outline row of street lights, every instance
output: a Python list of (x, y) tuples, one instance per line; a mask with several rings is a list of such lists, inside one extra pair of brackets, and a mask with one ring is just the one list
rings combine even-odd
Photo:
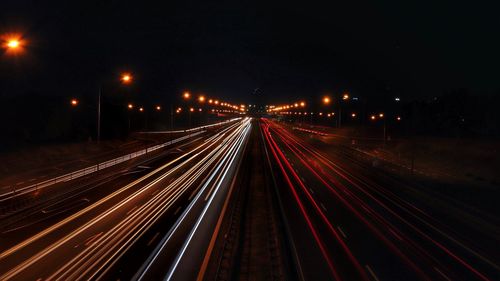
[[(189, 90), (182, 93), (182, 97), (186, 102), (193, 101), (197, 101), (201, 105), (223, 108), (225, 108), (220, 110), (218, 109), (212, 108), (211, 113), (237, 113), (239, 114), (246, 113), (248, 110), (245, 104), (235, 105), (215, 98), (207, 97), (204, 95), (198, 95), (197, 97), (193, 97)], [(190, 105), (188, 110), (189, 126), (191, 126), (191, 115), (196, 109)], [(179, 115), (182, 111), (182, 107), (178, 107), (175, 112)], [(202, 108), (198, 108), (199, 113), (203, 111)]]
[[(27, 44), (20, 34), (7, 34), (0, 37), (1, 43), (2, 41), (2, 46), (5, 50), (6, 54), (11, 55), (16, 55), (22, 53), (24, 46)], [(97, 141), (100, 142), (101, 130), (101, 97), (103, 93), (102, 88), (104, 88), (100, 84), (98, 93), (97, 110)], [(131, 84), (133, 80), (133, 76), (129, 73), (122, 73), (120, 76), (120, 80), (122, 84), (126, 85)], [(73, 97), (70, 101), (71, 106), (75, 107), (79, 105), (79, 100)], [(140, 107), (138, 111), (144, 111), (144, 108)]]

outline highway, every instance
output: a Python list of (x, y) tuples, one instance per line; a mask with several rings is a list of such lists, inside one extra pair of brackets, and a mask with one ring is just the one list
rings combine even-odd
[(475, 216), (465, 210), (459, 211), (451, 204), (420, 188), (416, 184), (381, 173), (352, 156), (344, 147), (325, 147), (307, 133), (293, 131), (283, 124), (266, 119), (261, 120), (261, 132), (267, 144), (268, 156), (279, 182), (279, 192), (288, 221), (292, 221), (290, 230), (297, 252), (298, 275), (302, 275), (304, 280), (499, 280), (500, 268), (497, 263), (498, 249), (492, 249), (490, 245), (498, 245), (498, 225), (480, 216)]
[[(85, 187), (85, 191), (77, 190), (67, 198), (63, 198), (35, 210), (26, 217), (2, 228), (0, 260), (0, 280), (80, 280), (115, 278), (130, 279), (140, 269), (140, 265), (148, 261), (138, 275), (153, 273), (155, 262), (165, 248), (171, 249), (168, 253), (172, 256), (171, 267), (167, 276), (187, 274), (185, 268), (191, 266), (192, 259), (185, 261), (183, 254), (191, 251), (206, 240), (199, 237), (207, 227), (212, 225), (207, 218), (218, 216), (218, 211), (227, 191), (228, 182), (235, 171), (248, 137), (250, 119), (246, 118), (179, 146), (151, 162), (151, 166), (128, 171), (117, 177), (106, 177)], [(147, 249), (144, 251), (134, 251), (137, 247)], [(132, 258), (134, 266), (129, 266)], [(147, 258), (153, 252), (153, 258)], [(102, 187), (109, 187), (104, 192)]]
[(22, 196), (41, 196), (35, 203), (3, 218), (0, 230), (0, 280), (223, 280), (227, 277), (244, 279), (268, 276), (289, 280), (498, 280), (500, 276), (499, 253), (493, 245), (498, 244), (500, 231), (494, 215), (439, 195), (436, 186), (424, 187), (412, 179), (383, 172), (355, 155), (353, 150), (342, 145), (327, 144), (311, 132), (295, 130), (286, 124), (264, 118), (245, 118), (218, 126), (143, 158), (137, 158), (111, 168), (48, 188), (36, 195), (31, 193)]

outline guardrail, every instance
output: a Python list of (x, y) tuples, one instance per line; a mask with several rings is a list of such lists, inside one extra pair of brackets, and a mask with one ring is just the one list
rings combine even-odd
[(14, 190), (0, 195), (0, 202), (31, 192), (59, 183), (69, 181), (113, 166), (132, 159), (157, 150), (164, 147), (168, 146), (205, 132), (202, 128), (196, 128), (200, 131), (172, 140), (168, 141), (164, 143), (150, 147), (119, 157), (100, 163), (69, 173), (50, 179)]
[(132, 159), (184, 140), (191, 137), (198, 135), (204, 132), (204, 129), (228, 123), (242, 119), (240, 118), (234, 118), (225, 121), (212, 124), (189, 129), (177, 131), (163, 131), (169, 133), (176, 133), (185, 132), (189, 134), (179, 138), (157, 145), (150, 147), (116, 158), (82, 169), (40, 182), (27, 186), (16, 189), (14, 184), (13, 190), (2, 194), (0, 194), (0, 202), (2, 202), (18, 196), (26, 194), (55, 184), (72, 180), (113, 166)]
[(168, 131), (153, 131), (139, 132), (137, 133), (144, 134), (156, 134), (175, 133), (190, 132), (202, 129), (204, 129), (216, 126), (243, 119), (240, 117), (236, 118), (224, 121), (208, 125), (206, 125), (194, 128), (182, 130)]

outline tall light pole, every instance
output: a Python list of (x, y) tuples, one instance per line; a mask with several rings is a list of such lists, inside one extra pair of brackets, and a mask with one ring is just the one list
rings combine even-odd
[(383, 119), (383, 131), (384, 147), (386, 144), (386, 139), (387, 141), (386, 132), (386, 121), (384, 114), (385, 113), (380, 113), (379, 116), (380, 119)]
[(191, 115), (193, 111), (194, 113), (194, 108), (191, 107), (189, 110), (189, 119), (188, 124), (189, 122), (189, 128), (191, 128)]
[[(101, 103), (102, 89), (102, 85), (99, 86), (98, 97), (97, 116), (97, 140), (98, 144), (100, 142), (101, 130)], [(133, 78), (131, 74), (129, 73), (122, 73), (120, 77), (122, 84), (129, 84), (132, 82)], [(129, 124), (129, 128), (130, 130), (130, 126)]]
[[(342, 118), (342, 111), (341, 106), (342, 108), (340, 101), (339, 104), (339, 109), (338, 124), (338, 128), (342, 127), (341, 126)], [(342, 100), (345, 101), (349, 100), (350, 97), (348, 93), (346, 91), (342, 96)]]

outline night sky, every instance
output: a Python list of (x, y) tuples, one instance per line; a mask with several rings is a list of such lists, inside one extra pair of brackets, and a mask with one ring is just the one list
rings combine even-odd
[(175, 3), (161, 1), (9, 1), (2, 1), (0, 16), (0, 33), (21, 32), (27, 45), (24, 55), (16, 57), (0, 56), (0, 92), (3, 97), (35, 93), (59, 96), (79, 96), (94, 95), (99, 84), (115, 79), (121, 71), (131, 71), (137, 80), (133, 90), (144, 98), (167, 100), (187, 89), (237, 101), (249, 100), (255, 91), (270, 103), (348, 90), (360, 96), (371, 98), (384, 91), (410, 99), (437, 95), (449, 89), (466, 88), (475, 91), (497, 91), (500, 60), (500, 18), (497, 14), (498, 8), (494, 4), (466, 1), (346, 1), (317, 3), (310, 1), (292, 2), (247, 2), (179, 1)]

